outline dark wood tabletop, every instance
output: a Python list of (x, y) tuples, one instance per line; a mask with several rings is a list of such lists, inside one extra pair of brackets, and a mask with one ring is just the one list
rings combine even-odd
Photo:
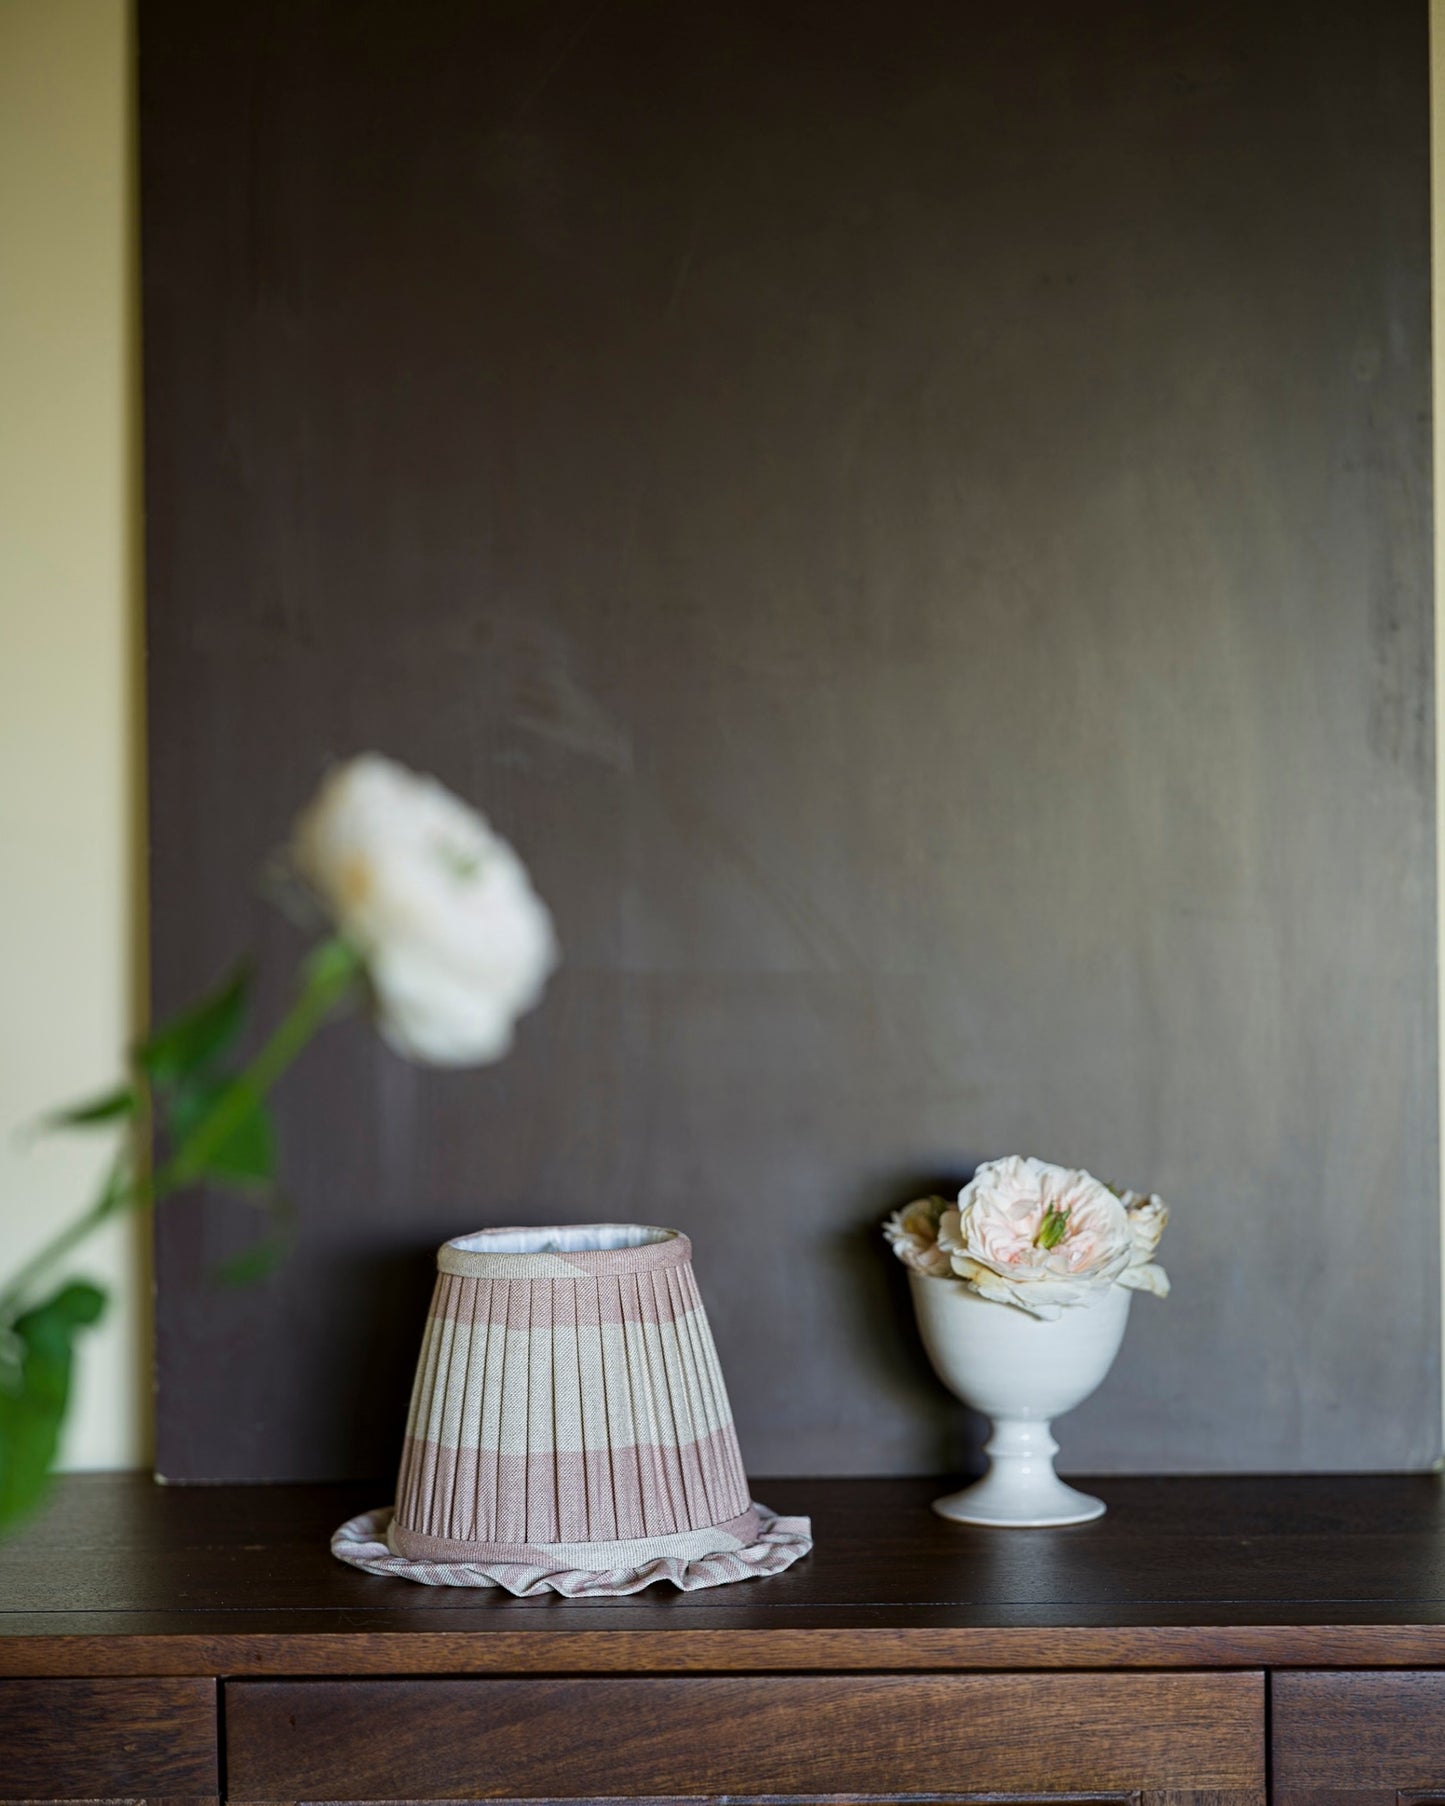
[(942, 1522), (928, 1506), (947, 1483), (928, 1479), (791, 1479), (757, 1483), (754, 1493), (774, 1509), (813, 1517), (815, 1551), (781, 1576), (683, 1595), (663, 1584), (622, 1600), (514, 1599), (500, 1592), (433, 1588), (357, 1573), (329, 1555), (329, 1533), (349, 1515), (385, 1500), (386, 1486), (160, 1487), (137, 1475), (67, 1478), (42, 1519), (0, 1549), (0, 1674), (151, 1674), (502, 1673), (648, 1670), (1407, 1665), (1445, 1664), (1445, 1488), (1436, 1476), (1104, 1480), (1090, 1483), (1110, 1508), (1096, 1523), (1053, 1531), (985, 1531)]

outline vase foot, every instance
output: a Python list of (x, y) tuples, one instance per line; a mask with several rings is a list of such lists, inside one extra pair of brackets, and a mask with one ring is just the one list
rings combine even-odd
[(1051, 1473), (1021, 1487), (1012, 1476), (1003, 1477), (994, 1471), (973, 1486), (935, 1500), (932, 1507), (936, 1514), (955, 1522), (1003, 1528), (1042, 1528), (1084, 1523), (1102, 1516), (1107, 1508), (1103, 1501), (1070, 1487)]

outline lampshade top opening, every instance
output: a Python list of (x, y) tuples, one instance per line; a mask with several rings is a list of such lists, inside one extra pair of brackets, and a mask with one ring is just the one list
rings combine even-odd
[(590, 1224), (584, 1225), (491, 1229), (453, 1238), (445, 1246), (466, 1253), (489, 1254), (542, 1255), (631, 1249), (676, 1240), (679, 1234), (676, 1230), (636, 1224)]
[(451, 1239), (438, 1250), (438, 1268), (441, 1273), (475, 1279), (558, 1279), (608, 1275), (613, 1277), (683, 1267), (691, 1260), (691, 1242), (681, 1231), (652, 1225), (613, 1223), (486, 1229)]

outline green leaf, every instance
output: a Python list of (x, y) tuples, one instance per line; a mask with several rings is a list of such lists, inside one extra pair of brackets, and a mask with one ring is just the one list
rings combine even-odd
[(106, 1306), (105, 1293), (87, 1281), (71, 1280), (50, 1297), (17, 1318), (9, 1331), (7, 1357), (0, 1369), (0, 1533), (36, 1510), (45, 1494), (69, 1400), (75, 1341), (79, 1333), (99, 1320)]
[(43, 1127), (52, 1130), (101, 1126), (134, 1116), (138, 1107), (137, 1095), (131, 1087), (123, 1087), (82, 1104), (59, 1111), (44, 1119)]
[[(243, 1078), (193, 1079), (180, 1086), (169, 1111), (168, 1127), (181, 1164), (190, 1178), (210, 1177), (252, 1185), (269, 1185), (274, 1179), (277, 1162), (274, 1132), (269, 1112)], [(222, 1115), (234, 1118), (217, 1140), (193, 1161), (184, 1152), (206, 1136), (208, 1124)]]
[(137, 1052), (139, 1062), (154, 1084), (161, 1087), (173, 1085), (213, 1064), (234, 1043), (244, 1025), (250, 986), (250, 968), (243, 964), (224, 985), (202, 1000), (198, 1005), (161, 1027)]
[(268, 1200), (266, 1207), (273, 1223), (270, 1231), (257, 1243), (213, 1267), (207, 1276), (215, 1283), (230, 1287), (240, 1287), (258, 1282), (276, 1270), (294, 1246), (296, 1213), (293, 1204), (278, 1192)]
[(45, 1360), (69, 1359), (71, 1340), (77, 1330), (95, 1324), (103, 1314), (106, 1304), (106, 1293), (89, 1281), (71, 1279), (46, 1301), (29, 1309), (16, 1319), (12, 1330), (25, 1347), (28, 1355)]
[(273, 1233), (234, 1256), (215, 1265), (208, 1275), (214, 1283), (228, 1287), (239, 1288), (258, 1282), (267, 1277), (280, 1265), (291, 1246), (291, 1237)]
[(277, 1158), (274, 1132), (268, 1111), (256, 1100), (207, 1157), (206, 1170), (216, 1177), (248, 1184), (270, 1184), (275, 1177)]

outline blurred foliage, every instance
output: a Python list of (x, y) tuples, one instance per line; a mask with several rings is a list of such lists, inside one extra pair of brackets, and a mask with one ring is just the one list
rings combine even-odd
[(53, 1130), (120, 1130), (119, 1146), (97, 1200), (0, 1287), (0, 1537), (38, 1509), (46, 1494), (70, 1397), (76, 1345), (102, 1317), (108, 1301), (102, 1287), (73, 1277), (36, 1299), (39, 1282), (101, 1223), (126, 1211), (148, 1207), (200, 1183), (234, 1192), (267, 1216), (264, 1236), (214, 1270), (210, 1277), (221, 1284), (251, 1284), (273, 1271), (294, 1240), (294, 1210), (277, 1187), (277, 1143), (266, 1097), (283, 1072), (330, 1015), (356, 990), (363, 966), (347, 943), (333, 939), (314, 949), (304, 964), (297, 995), (287, 1015), (248, 1065), (237, 1064), (236, 1052), (247, 1023), (252, 986), (249, 968), (243, 966), (200, 1002), (155, 1030), (132, 1054), (130, 1083), (47, 1117), (41, 1127)]

